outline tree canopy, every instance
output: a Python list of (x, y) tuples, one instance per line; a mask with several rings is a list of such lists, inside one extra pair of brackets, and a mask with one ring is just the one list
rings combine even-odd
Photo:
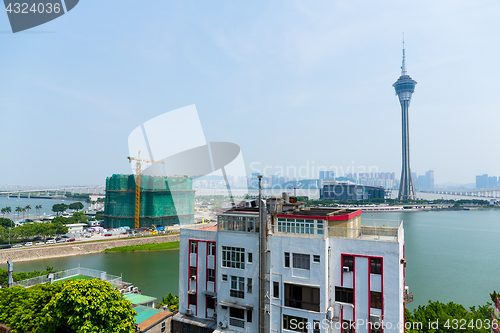
[(64, 204), (60, 203), (62, 204), (54, 204), (52, 207), (52, 211), (59, 215), (59, 213), (65, 212), (69, 207), (68, 205)]
[[(490, 329), (492, 324), (491, 317), (491, 303), (481, 306), (476, 309), (474, 306), (468, 309), (461, 305), (456, 303), (450, 302), (446, 304), (438, 301), (429, 301), (427, 305), (420, 306), (412, 311), (405, 309), (406, 333), (417, 333), (430, 332), (435, 333), (466, 332), (490, 333)], [(431, 323), (438, 323), (434, 326), (429, 327)], [(421, 327), (418, 323), (422, 323)]]
[(37, 332), (52, 333), (64, 330), (79, 333), (130, 333), (135, 332), (134, 317), (137, 313), (132, 307), (131, 303), (127, 300), (107, 282), (98, 279), (86, 280), (81, 279), (34, 286), (30, 288), (17, 287), (0, 289), (0, 321), (13, 328), (13, 333), (28, 332)]
[(73, 202), (75, 203), (71, 203), (68, 207), (70, 209), (79, 211), (80, 210), (84, 208), (84, 207), (83, 203), (79, 202)]

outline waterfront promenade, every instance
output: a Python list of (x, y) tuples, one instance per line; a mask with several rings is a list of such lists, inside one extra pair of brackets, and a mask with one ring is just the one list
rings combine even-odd
[(179, 234), (168, 234), (168, 235), (140, 237), (134, 238), (125, 238), (109, 240), (83, 242), (79, 242), (37, 247), (0, 250), (0, 264), (5, 264), (7, 260), (12, 260), (16, 262), (54, 258), (89, 254), (102, 252), (107, 249), (124, 246), (172, 242), (179, 241)]

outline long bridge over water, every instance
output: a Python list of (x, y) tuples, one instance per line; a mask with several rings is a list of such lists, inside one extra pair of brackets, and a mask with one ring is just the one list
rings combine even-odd
[(3, 189), (9, 186), (0, 187), (0, 196), (12, 196), (16, 197), (27, 196), (28, 198), (35, 197), (55, 197), (62, 196), (69, 192), (73, 195), (78, 193), (82, 194), (86, 193), (97, 194), (105, 194), (105, 186), (101, 185), (93, 185), (91, 186), (70, 186), (48, 187), (22, 186), (17, 186), (16, 190), (11, 188), (15, 186), (11, 186), (10, 185), (11, 189)]
[(466, 196), (482, 198), (489, 198), (493, 199), (496, 198), (500, 198), (500, 186), (495, 188), (479, 189), (426, 189), (420, 190), (417, 192), (426, 193), (442, 194), (449, 195)]

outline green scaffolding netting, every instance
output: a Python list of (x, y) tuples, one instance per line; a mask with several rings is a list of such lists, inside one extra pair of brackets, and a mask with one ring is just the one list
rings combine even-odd
[[(194, 201), (195, 193), (192, 189), (192, 179), (186, 176), (177, 176), (171, 177), (142, 175), (140, 182), (140, 227), (161, 226), (167, 226), (177, 224), (189, 224), (194, 223)], [(134, 220), (135, 212), (135, 198), (136, 184), (134, 175), (120, 175), (116, 174), (106, 179), (106, 192), (104, 220), (104, 226), (108, 228), (114, 228), (124, 226), (128, 226), (134, 229), (135, 224)]]

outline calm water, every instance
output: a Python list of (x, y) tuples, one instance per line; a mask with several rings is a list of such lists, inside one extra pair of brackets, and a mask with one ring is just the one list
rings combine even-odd
[[(48, 265), (53, 266), (58, 270), (73, 268), (78, 266), (105, 271), (113, 275), (122, 276), (123, 281), (132, 283), (140, 289), (146, 295), (157, 297), (159, 300), (168, 293), (178, 294), (179, 250), (171, 250), (167, 251), (126, 253), (102, 253), (68, 257), (14, 263), (14, 272), (22, 271), (43, 270)], [(0, 268), (7, 269), (6, 265), (0, 265)]]
[[(42, 218), (45, 215), (53, 215), (52, 208), (54, 204), (64, 203), (68, 205), (75, 202), (79, 201), (83, 203), (86, 210), (87, 206), (86, 199), (74, 200), (47, 199), (27, 198), (14, 198), (0, 197), (0, 209), (6, 207), (10, 205), (12, 212), (4, 217), (10, 218), (17, 220), (17, 214), (15, 211), (16, 206), (24, 207), (29, 204), (31, 206), (30, 213), (29, 211), (31, 217), (36, 217), (38, 213)], [(38, 212), (34, 209), (36, 205), (42, 205), (42, 209)], [(21, 212), (19, 216), (21, 220), (23, 216)], [(25, 213), (24, 217), (27, 217), (27, 213)], [(1, 214), (0, 217), (3, 217)]]
[(491, 301), (489, 294), (494, 290), (500, 289), (500, 284), (498, 278), (500, 274), (500, 266), (497, 261), (500, 254), (500, 210), (477, 210), (475, 211), (443, 211), (400, 213), (366, 213), (365, 216), (386, 219), (400, 219), (404, 220), (405, 238), (405, 255), (407, 259), (406, 283), (414, 294), (414, 302), (409, 304), (407, 308), (412, 309), (419, 305), (425, 305), (429, 299), (443, 302), (456, 302), (468, 307), (475, 305), (483, 305)]
[[(466, 306), (481, 305), (489, 301), (489, 293), (500, 289), (498, 257), (500, 253), (500, 210), (486, 210), (482, 211), (448, 211), (397, 213), (366, 213), (362, 216), (384, 219), (404, 219), (405, 237), (405, 249), (407, 261), (406, 283), (414, 294), (414, 302), (407, 305), (409, 309), (425, 304), (429, 299), (444, 302), (452, 301)], [(15, 263), (15, 271), (41, 270), (47, 265), (52, 265), (59, 269), (70, 268), (80, 265), (84, 267), (103, 270), (115, 275), (122, 274), (125, 281), (133, 283), (147, 294), (160, 298), (169, 292), (177, 294), (178, 288), (178, 251), (165, 251), (161, 252), (125, 253), (105, 253), (81, 256)], [(4, 270), (6, 265), (0, 265)]]

